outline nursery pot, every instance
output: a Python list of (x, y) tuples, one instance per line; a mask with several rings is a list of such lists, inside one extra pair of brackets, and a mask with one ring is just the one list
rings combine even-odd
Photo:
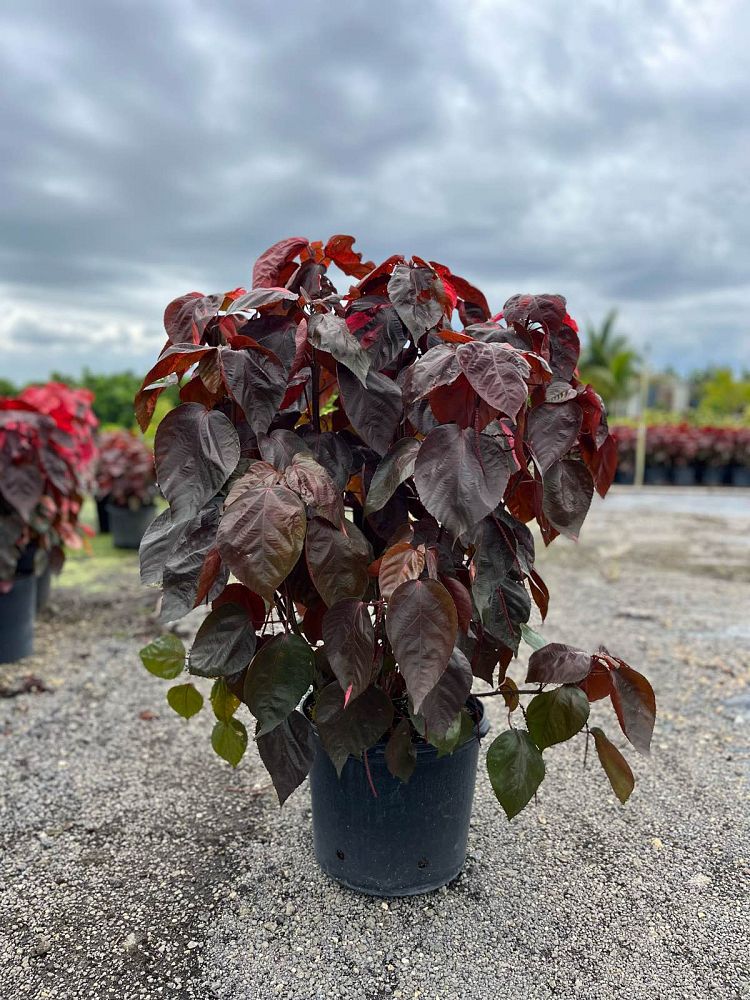
[(118, 506), (110, 503), (107, 508), (110, 527), (115, 548), (138, 549), (144, 533), (156, 514), (156, 510), (153, 505), (143, 506), (135, 510), (122, 506)]
[(10, 663), (30, 655), (33, 651), (33, 634), (36, 605), (36, 578), (33, 572), (15, 575), (11, 590), (6, 593), (0, 593), (0, 663)]
[(48, 559), (43, 572), (36, 577), (36, 602), (35, 606), (37, 612), (41, 611), (48, 603), (50, 597), (52, 576), (50, 563)]
[(697, 478), (695, 465), (675, 465), (672, 470), (673, 484), (677, 486), (690, 486), (695, 485)]
[(644, 483), (647, 485), (667, 485), (670, 481), (669, 470), (667, 466), (662, 464), (646, 464), (644, 472)]
[(374, 795), (362, 760), (349, 756), (340, 778), (315, 734), (315, 754), (310, 776), (314, 849), (318, 864), (326, 874), (349, 888), (365, 894), (385, 897), (415, 895), (439, 888), (457, 876), (464, 865), (477, 768), (480, 737), (486, 735), (489, 725), (480, 702), (473, 697), (468, 703), (478, 721), (474, 736), (451, 754), (438, 758), (436, 749), (425, 742), (416, 743), (417, 765), (407, 784), (390, 775), (384, 759), (385, 741), (366, 751)]
[(713, 466), (707, 465), (703, 467), (702, 478), (702, 484), (708, 486), (718, 486), (723, 485), (725, 478), (726, 466)]
[(732, 469), (731, 482), (732, 486), (743, 487), (750, 487), (750, 466), (733, 465)]
[(110, 501), (108, 496), (96, 500), (97, 515), (100, 534), (106, 534), (110, 532), (109, 512), (108, 509)]

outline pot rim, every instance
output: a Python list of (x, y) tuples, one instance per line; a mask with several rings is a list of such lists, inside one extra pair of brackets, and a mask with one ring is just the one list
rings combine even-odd
[[(480, 743), (483, 738), (489, 733), (490, 725), (483, 702), (475, 695), (471, 693), (466, 701), (465, 706), (478, 712), (478, 719), (474, 725), (474, 736), (444, 756), (448, 757), (464, 751), (476, 742)], [(438, 751), (436, 747), (420, 737), (418, 742), (412, 742), (418, 756), (436, 756)], [(309, 715), (307, 709), (314, 693), (310, 691), (302, 700), (298, 707), (311, 724), (316, 739), (321, 741), (316, 725)], [(384, 755), (387, 743), (387, 739), (381, 738), (378, 742), (367, 748), (364, 752), (368, 754)]]

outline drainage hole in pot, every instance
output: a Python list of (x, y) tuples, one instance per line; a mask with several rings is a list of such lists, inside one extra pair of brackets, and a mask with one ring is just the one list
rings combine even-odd
[(340, 849), (336, 851), (336, 855), (338, 859), (343, 860), (344, 860), (345, 856), (344, 852)]
[(428, 863), (427, 859), (422, 858), (424, 859), (419, 860), (418, 865), (417, 863), (418, 868), (423, 869), (427, 867)]

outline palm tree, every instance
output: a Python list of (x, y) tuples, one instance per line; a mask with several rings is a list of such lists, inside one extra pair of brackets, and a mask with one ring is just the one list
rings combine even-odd
[(616, 310), (612, 310), (606, 315), (599, 328), (588, 323), (585, 333), (586, 340), (582, 352), (579, 364), (579, 371), (581, 380), (592, 384), (608, 405), (612, 408), (629, 397), (639, 370), (640, 356), (632, 349), (626, 336), (614, 332), (617, 316)]

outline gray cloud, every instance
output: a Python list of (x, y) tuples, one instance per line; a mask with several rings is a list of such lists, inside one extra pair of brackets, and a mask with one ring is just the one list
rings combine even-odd
[(467, 2), (322, 5), (158, 0), (118, 2), (9, 0), (0, 11), (0, 71), (4, 80), (0, 120), (0, 371), (19, 378), (44, 377), (51, 368), (142, 369), (163, 343), (160, 318), (166, 300), (189, 289), (218, 290), (248, 282), (252, 261), (267, 245), (288, 234), (324, 238), (334, 232), (352, 232), (369, 258), (409, 251), (443, 261), (483, 286), (497, 307), (515, 290), (561, 291), (578, 317), (597, 319), (611, 306), (619, 306), (623, 328), (660, 363), (684, 369), (713, 362), (750, 365), (744, 318), (750, 229), (746, 178), (750, 142), (743, 120), (750, 93), (743, 46), (750, 15), (740, 0), (589, 0), (583, 4)]

